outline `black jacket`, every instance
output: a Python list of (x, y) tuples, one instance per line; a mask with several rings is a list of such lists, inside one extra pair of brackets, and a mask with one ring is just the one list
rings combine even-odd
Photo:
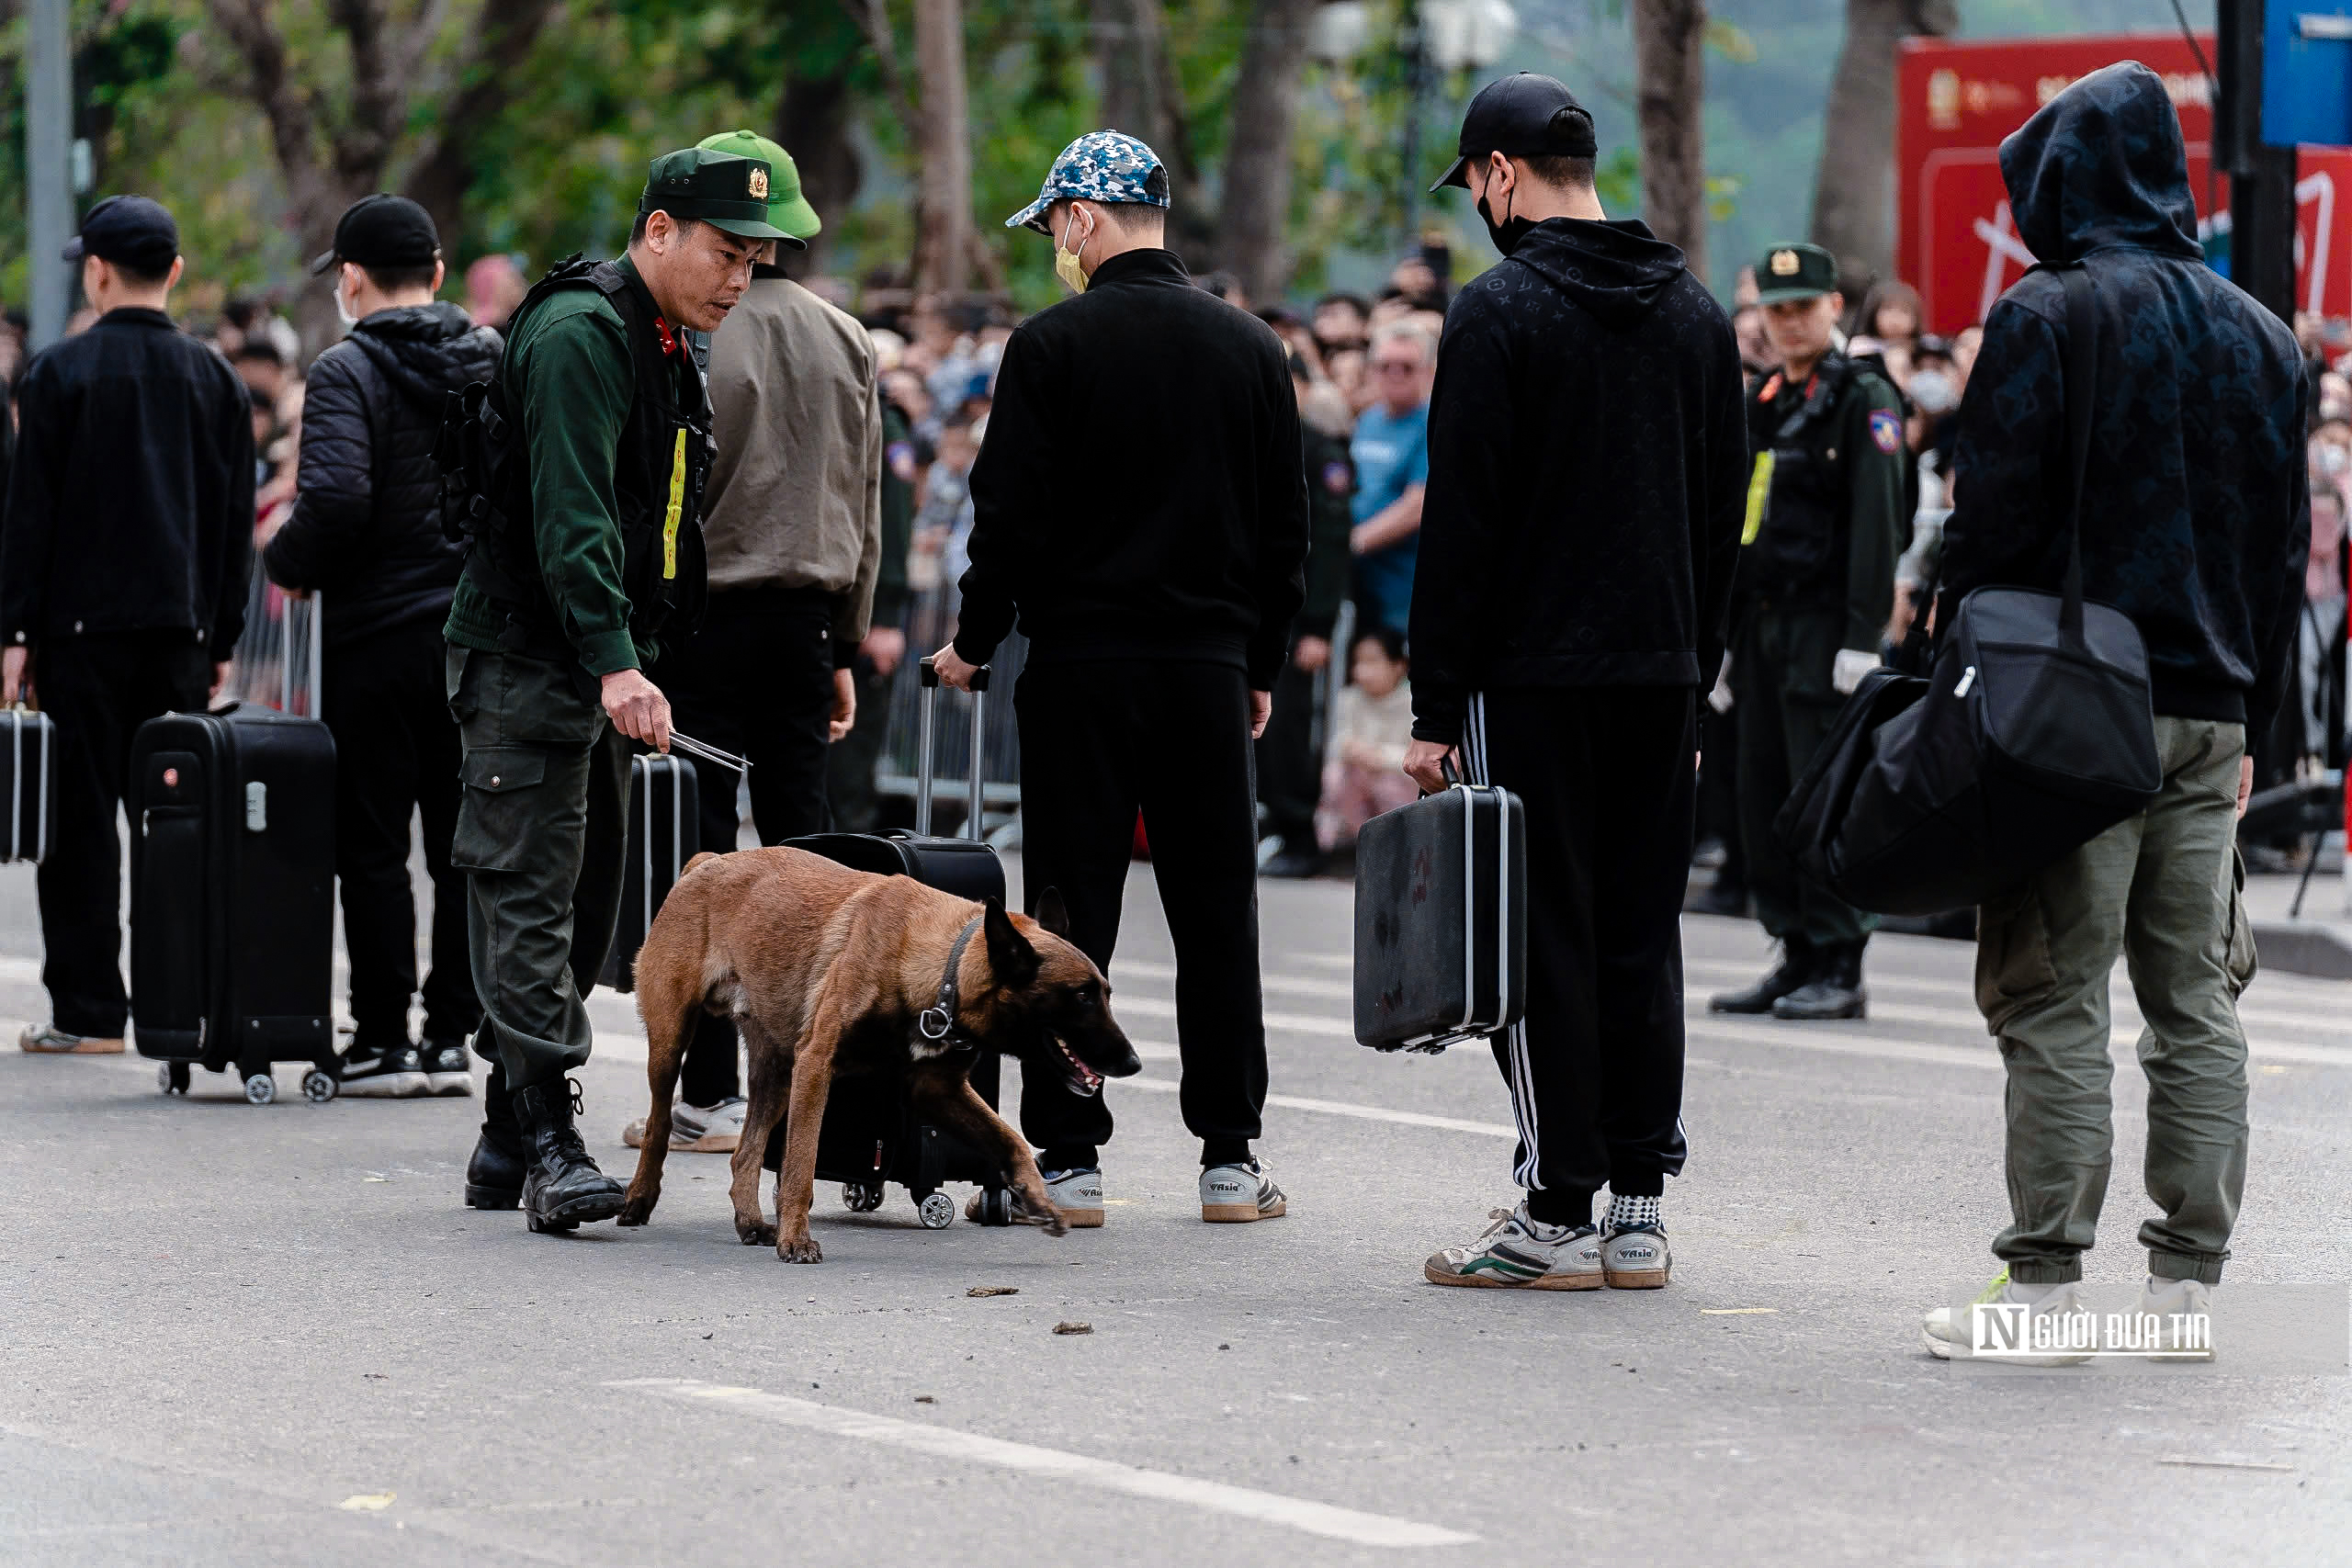
[[(2022, 239), (2044, 263), (2081, 261), (2092, 285), (2098, 325), (2097, 406), (2082, 518), (2086, 595), (2127, 614), (2147, 644), (2157, 714), (2245, 724), (2260, 735), (2278, 707), (2294, 646), (2310, 532), (2302, 366), (2288, 327), (2203, 263), (2177, 120), (2158, 76), (2132, 62), (2103, 69), (2062, 93), (2001, 146), (2000, 162)], [(2055, 590), (2062, 582), (2069, 473), (2062, 378), (2068, 332), (2062, 280), (2040, 270), (2019, 280), (1994, 308), (1963, 398), (1953, 464), (1955, 509), (1943, 532), (1943, 625), (1962, 594), (1988, 583)]]
[(9, 643), (36, 645), (47, 637), (150, 630), (185, 631), (204, 643), (215, 663), (230, 659), (243, 627), (254, 520), (255, 458), (248, 392), (226, 362), (154, 310), (119, 309), (34, 357), (18, 386), (19, 431), (0, 542), (0, 633)]
[(462, 563), (461, 548), (443, 536), (439, 511), (439, 475), (431, 457), (447, 391), (489, 376), (500, 360), (501, 340), (454, 304), (437, 303), (377, 311), (319, 356), (310, 370), (304, 404), (297, 498), (289, 519), (264, 549), (263, 563), (270, 578), (284, 587), (322, 592), (324, 641), (336, 646), (419, 619), (446, 616)]
[(1446, 743), (1458, 739), (1470, 693), (1488, 687), (1693, 686), (1713, 679), (1721, 662), (1731, 581), (1744, 516), (1748, 456), (1741, 369), (1729, 320), (1672, 247), (1639, 223), (1552, 219), (1534, 227), (1507, 258), (1465, 287), (1447, 314), (1430, 409), (1430, 465), (1409, 628), (1416, 736)]
[(956, 649), (966, 660), (983, 662), (1012, 626), (1016, 607), (1035, 659), (1164, 658), (1210, 660), (1245, 668), (1253, 689), (1268, 690), (1285, 661), (1290, 625), (1301, 604), (1309, 525), (1297, 410), (1283, 346), (1264, 323), (1195, 287), (1170, 251), (1124, 252), (1101, 265), (1084, 293), (1039, 312), (1013, 333), (1003, 352), (983, 447), (969, 478), (974, 513)]
[(1295, 626), (1296, 636), (1329, 639), (1341, 604), (1346, 599), (1352, 558), (1350, 548), (1352, 523), (1351, 502), (1356, 489), (1356, 477), (1347, 439), (1306, 426), (1304, 459), (1310, 500), (1311, 540), (1305, 581), (1305, 598)]

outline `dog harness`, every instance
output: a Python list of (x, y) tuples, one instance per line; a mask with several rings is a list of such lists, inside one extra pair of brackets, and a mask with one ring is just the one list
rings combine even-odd
[(979, 1043), (956, 1022), (960, 1010), (958, 974), (961, 959), (973, 937), (985, 921), (985, 911), (968, 920), (951, 947), (935, 1003), (918, 1016), (917, 1026), (920, 1036), (947, 1051), (978, 1050)]

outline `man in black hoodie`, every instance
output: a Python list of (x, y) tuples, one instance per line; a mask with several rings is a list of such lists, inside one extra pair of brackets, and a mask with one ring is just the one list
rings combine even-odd
[[(1658, 1207), (1665, 1179), (1686, 1157), (1679, 1112), (1684, 1043), (1679, 916), (1692, 844), (1697, 694), (1719, 667), (1747, 469), (1740, 365), (1729, 320), (1673, 248), (1635, 221), (1607, 222), (1593, 185), (1597, 148), (1590, 117), (1556, 80), (1523, 73), (1489, 85), (1469, 106), (1457, 162), (1440, 183), (1468, 187), (1504, 260), (1464, 288), (1447, 315), (1432, 401), (1428, 482), (1411, 620), (1415, 736), (1406, 770), (1430, 791), (1444, 787), (1440, 762), (1457, 750), (1470, 782), (1507, 785), (1523, 799), (1528, 842), (1530, 981), (1526, 1021), (1493, 1039), (1521, 1131), (1513, 1174), (1526, 1199), (1475, 1241), (1437, 1253), (1424, 1268), (1434, 1283), (1560, 1289), (1663, 1286), (1670, 1265)], [(1612, 1191), (1605, 1235), (1592, 1224), (1592, 1200), (1604, 1184)]]
[[(1104, 130), (1079, 138), (1057, 159), (1037, 201), (1007, 221), (1051, 235), (1061, 278), (1079, 294), (1030, 318), (1005, 344), (985, 443), (969, 479), (975, 514), (956, 639), (934, 657), (943, 680), (964, 687), (1018, 618), (1031, 645), (1017, 694), (1028, 901), (1057, 886), (1069, 908), (1071, 940), (1102, 967), (1111, 964), (1138, 810), (1148, 830), (1175, 955), (1182, 1116), (1202, 1145), (1202, 1218), (1242, 1223), (1283, 1214), (1285, 1197), (1253, 1156), (1268, 1085), (1259, 964), (1250, 742), (1263, 730), (1303, 592), (1309, 528), (1297, 408), (1283, 345), (1266, 324), (1197, 288), (1163, 243), (1168, 173), (1148, 146)], [(1103, 1223), (1099, 1149), (1113, 1132), (1108, 1105), (1039, 1075), (1024, 1078), (1021, 1115), (1056, 1204), (1076, 1226)]]
[[(2234, 999), (2252, 974), (2254, 951), (2235, 885), (2234, 823), (2251, 782), (2245, 740), (2272, 723), (2293, 657), (2309, 543), (2308, 468), (2302, 444), (2307, 392), (2296, 342), (2288, 327), (2203, 263), (2178, 120), (2159, 76), (2130, 62), (2097, 72), (2060, 94), (1999, 149), (2019, 235), (2041, 262), (1993, 308), (1958, 417), (1955, 509), (1944, 528), (1942, 622), (1973, 589), (1996, 583), (2057, 591), (2065, 570), (2071, 471), (2065, 418), (2070, 323), (2060, 268), (2080, 265), (2091, 287), (2095, 344), (2093, 430), (2082, 493), (2080, 539), (2085, 595), (2128, 615), (2145, 643), (2164, 787), (2152, 806), (1980, 909), (1976, 991), (2007, 1069), (2006, 1177), (2013, 1217), (1992, 1248), (2007, 1266), (2006, 1299), (2047, 1313), (2081, 1311), (2074, 1291), (2098, 1218), (2111, 1164), (2109, 983), (2117, 959), (2125, 958), (2145, 1026), (2137, 1052), (2148, 1082), (2145, 1184), (2159, 1214), (2140, 1228), (2150, 1276), (2139, 1309), (2165, 1319), (2199, 1312), (2226, 1259), (2247, 1168), (2246, 1046)], [(1944, 1309), (1927, 1321), (1928, 1348), (1947, 1355), (1967, 1315)]]
[[(334, 248), (313, 264), (313, 273), (329, 271), (349, 336), (318, 356), (308, 377), (294, 510), (263, 551), (264, 569), (281, 587), (322, 594), (322, 707), (337, 747), (337, 857), (356, 1032), (342, 1066), (343, 1094), (383, 1097), (472, 1092), (467, 1042), (482, 1017), (468, 963), (465, 885), (448, 858), (459, 800), (459, 735), (445, 697), (442, 629), (463, 558), (442, 531), (433, 446), (448, 391), (490, 375), (502, 353), (499, 335), (435, 297), (444, 276), (435, 224), (418, 203), (379, 194), (358, 201), (339, 220)], [(435, 889), (423, 1049), (410, 1040), (407, 1015), (418, 984), (414, 906), (408, 866), (412, 809), (422, 817), (425, 863)]]

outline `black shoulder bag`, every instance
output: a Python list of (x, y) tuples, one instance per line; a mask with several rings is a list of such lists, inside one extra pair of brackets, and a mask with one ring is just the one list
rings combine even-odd
[(2068, 308), (2064, 389), (2073, 480), (2067, 504), (2067, 558), (2062, 592), (1986, 586), (1967, 594), (1939, 635), (1931, 673), (1924, 679), (1875, 671), (1857, 693), (1775, 824), (1781, 840), (1809, 874), (1859, 908), (1891, 914), (1928, 914), (1984, 902), (2149, 806), (2161, 787), (2146, 653), (2139, 632), (2119, 610), (2084, 600), (2080, 518), (2096, 401), (2096, 326), (2088, 278), (2077, 265), (2060, 272)]

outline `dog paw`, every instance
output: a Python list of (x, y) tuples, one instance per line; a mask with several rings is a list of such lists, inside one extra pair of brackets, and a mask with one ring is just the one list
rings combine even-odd
[(1048, 1217), (1038, 1222), (1046, 1235), (1058, 1237), (1067, 1235), (1069, 1227), (1057, 1211), (1048, 1210)]
[(814, 1238), (803, 1237), (797, 1239), (786, 1239), (778, 1242), (776, 1249), (780, 1260), (790, 1263), (804, 1264), (814, 1264), (821, 1261), (821, 1249)]
[(626, 1201), (616, 1219), (616, 1224), (626, 1227), (642, 1226), (646, 1224), (655, 1205), (651, 1201), (641, 1201), (633, 1198)]
[(775, 1243), (778, 1232), (775, 1225), (763, 1223), (746, 1224), (739, 1222), (737, 1228), (741, 1242), (748, 1247), (772, 1246)]

